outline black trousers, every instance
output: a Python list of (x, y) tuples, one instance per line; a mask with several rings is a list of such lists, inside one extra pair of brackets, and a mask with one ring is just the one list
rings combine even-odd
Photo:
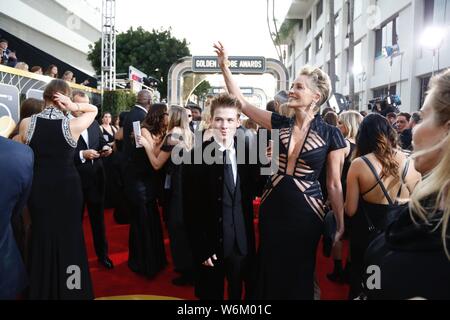
[(94, 246), (96, 254), (99, 259), (105, 258), (108, 254), (108, 246), (106, 238), (104, 219), (104, 197), (92, 196), (92, 190), (87, 189), (83, 188), (83, 209), (82, 214), (83, 216), (85, 205), (87, 208), (94, 242)]
[(224, 281), (226, 278), (228, 286), (227, 291), (229, 300), (242, 300), (242, 296), (244, 285), (247, 289), (248, 275), (248, 269), (249, 265), (247, 256), (242, 256), (236, 246), (228, 257), (222, 258), (218, 257), (218, 261), (214, 262), (214, 267), (206, 267), (201, 264), (196, 284), (195, 293), (200, 300), (224, 300)]

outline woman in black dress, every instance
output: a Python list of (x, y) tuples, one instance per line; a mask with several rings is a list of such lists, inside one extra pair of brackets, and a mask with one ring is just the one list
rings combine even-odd
[[(431, 79), (430, 84), (430, 89), (420, 112), (423, 120), (413, 129), (414, 161), (414, 168), (424, 176), (411, 195), (409, 206), (400, 215), (399, 219), (389, 226), (385, 233), (376, 238), (370, 245), (366, 254), (366, 266), (378, 266), (381, 275), (378, 287), (372, 286), (366, 288), (366, 293), (369, 299), (409, 299), (416, 298), (450, 300), (450, 234), (449, 230), (450, 214), (450, 71), (448, 70)], [(367, 279), (372, 285), (377, 282)]]
[(174, 163), (171, 157), (173, 149), (177, 146), (179, 147), (175, 150), (181, 159), (184, 151), (188, 151), (192, 149), (193, 145), (193, 135), (190, 129), (186, 109), (179, 106), (171, 106), (169, 113), (169, 121), (167, 134), (159, 150), (157, 149), (142, 136), (140, 142), (145, 148), (149, 159), (154, 169), (158, 170), (162, 169), (165, 174), (164, 193), (164, 205), (165, 219), (169, 232), (171, 253), (175, 269), (181, 276), (172, 280), (175, 285), (193, 284), (193, 262), (192, 251), (189, 244), (183, 217), (182, 178), (182, 163)]
[[(129, 247), (129, 256), (128, 265), (131, 270), (149, 278), (153, 277), (167, 265), (161, 222), (157, 201), (161, 194), (161, 181), (160, 176), (157, 171), (153, 168), (146, 153), (145, 148), (141, 148), (137, 150), (136, 170), (137, 174), (137, 188), (142, 195), (141, 198), (145, 198), (145, 210), (140, 210), (137, 214), (133, 214), (130, 224)], [(159, 146), (163, 140), (166, 132), (168, 118), (167, 107), (165, 104), (154, 104), (145, 118), (142, 122), (142, 128), (141, 133), (144, 138), (153, 143)]]
[(338, 229), (334, 240), (339, 240), (343, 233), (343, 202), (341, 184), (341, 169), (344, 159), (343, 147), (347, 146), (338, 128), (326, 125), (317, 113), (321, 105), (328, 100), (331, 88), (328, 76), (318, 68), (305, 67), (293, 84), (289, 92), (289, 105), (295, 112), (295, 117), (288, 118), (256, 107), (247, 102), (233, 79), (225, 50), (220, 42), (215, 47), (221, 69), (229, 92), (238, 98), (242, 106), (243, 113), (263, 127), (269, 129), (279, 129), (279, 155), (274, 154), (273, 159), (279, 163), (279, 170), (269, 180), (261, 200), (259, 226), (260, 230), (259, 267), (257, 279), (257, 299), (314, 299), (314, 276), (317, 246), (323, 230), (323, 220), (325, 212), (318, 176), (325, 162), (327, 162), (328, 177), (327, 182), (331, 206), (337, 217)]
[[(31, 217), (32, 227), (30, 258), (30, 278), (29, 299), (92, 299), (93, 295), (80, 214), (82, 207), (82, 193), (79, 175), (74, 165), (74, 154), (78, 139), (82, 131), (88, 128), (94, 120), (97, 113), (97, 108), (89, 104), (75, 104), (67, 96), (71, 95), (70, 88), (64, 80), (54, 80), (49, 83), (44, 92), (45, 108), (42, 112), (22, 121), (20, 128), (21, 140), (33, 149), (35, 158), (33, 184), (28, 204)], [(81, 112), (81, 116), (70, 120), (66, 117), (63, 111), (72, 112)]]
[(364, 255), (369, 244), (378, 232), (384, 231), (387, 225), (394, 219), (399, 207), (410, 195), (420, 177), (411, 164), (404, 153), (397, 146), (397, 134), (386, 118), (378, 114), (370, 114), (363, 121), (360, 126), (356, 142), (355, 157), (349, 169), (347, 177), (347, 190), (345, 208), (345, 212), (350, 218), (350, 253), (352, 261), (350, 271), (350, 298), (356, 298), (362, 291), (361, 283), (363, 278)]
[[(114, 185), (115, 181), (113, 180), (114, 176), (114, 160), (115, 154), (111, 155), (113, 156), (102, 158), (105, 171), (105, 208), (110, 208), (114, 207), (115, 203)], [(103, 136), (105, 140), (111, 148), (115, 149), (114, 147), (115, 139), (115, 135), (117, 131), (115, 127), (111, 124), (112, 118), (111, 113), (107, 112), (102, 115), (100, 128), (102, 132)]]
[[(343, 167), (341, 180), (344, 199), (346, 195), (347, 175), (351, 164), (354, 151), (356, 147), (356, 137), (358, 133), (360, 125), (363, 119), (362, 115), (358, 112), (353, 110), (342, 112), (339, 116), (338, 124), (337, 126), (342, 133), (346, 141), (345, 158)], [(334, 260), (334, 268), (333, 273), (327, 274), (327, 278), (331, 281), (340, 282), (344, 282), (348, 281), (348, 275), (350, 264), (350, 257), (348, 257), (346, 267), (344, 272), (342, 265), (342, 242), (340, 241), (335, 244), (332, 252), (332, 256)], [(345, 228), (345, 236), (347, 236), (349, 231), (348, 225), (348, 221), (344, 216)]]

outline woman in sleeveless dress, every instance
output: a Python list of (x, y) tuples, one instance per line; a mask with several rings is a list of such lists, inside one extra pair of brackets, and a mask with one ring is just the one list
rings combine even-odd
[[(344, 199), (346, 195), (347, 180), (348, 170), (349, 170), (356, 145), (356, 137), (358, 133), (360, 124), (363, 120), (363, 116), (359, 112), (352, 110), (342, 112), (339, 116), (339, 120), (337, 126), (342, 133), (346, 141), (345, 158), (343, 167), (341, 180)], [(348, 274), (351, 261), (350, 255), (348, 256), (345, 270), (343, 270), (342, 261), (342, 251), (343, 249), (341, 240), (333, 246), (332, 256), (334, 260), (334, 268), (332, 273), (326, 275), (330, 281), (337, 282), (348, 282)], [(344, 238), (348, 238), (349, 228), (348, 218), (344, 216), (345, 230)]]
[[(75, 104), (67, 97), (71, 95), (69, 86), (62, 80), (53, 80), (47, 86), (44, 92), (45, 108), (42, 112), (31, 117), (24, 119), (20, 127), (21, 140), (33, 149), (35, 158), (33, 183), (28, 205), (31, 217), (32, 228), (30, 258), (30, 276), (29, 299), (92, 299), (93, 295), (80, 213), (82, 209), (82, 199), (81, 182), (77, 171), (74, 165), (74, 154), (78, 139), (82, 131), (88, 128), (94, 120), (97, 113), (97, 108), (89, 104)], [(62, 111), (83, 113), (80, 117), (69, 120)]]
[[(116, 181), (114, 181), (114, 159), (116, 155), (112, 154), (110, 157), (106, 157), (102, 159), (105, 171), (105, 208), (110, 208), (114, 207), (117, 196), (115, 192), (115, 187)], [(104, 138), (107, 143), (111, 147), (115, 150), (114, 144), (115, 142), (115, 136), (117, 129), (111, 124), (112, 120), (112, 115), (108, 111), (102, 115), (100, 128), (102, 132)]]
[(186, 109), (179, 106), (171, 106), (169, 113), (169, 117), (168, 130), (160, 149), (154, 147), (147, 139), (142, 136), (139, 141), (145, 147), (147, 155), (154, 169), (163, 171), (165, 173), (164, 194), (164, 202), (163, 206), (165, 219), (168, 229), (172, 257), (175, 270), (181, 275), (171, 281), (176, 285), (184, 285), (193, 283), (194, 271), (192, 252), (188, 239), (183, 216), (182, 171), (183, 167), (182, 164), (174, 162), (171, 157), (173, 149), (177, 147), (174, 152), (182, 159), (183, 152), (192, 150), (193, 144), (193, 135), (190, 129)]
[[(146, 277), (151, 278), (166, 267), (167, 263), (161, 222), (157, 200), (160, 196), (161, 192), (161, 180), (160, 175), (152, 166), (146, 154), (145, 148), (138, 148), (136, 157), (137, 187), (142, 196), (146, 202), (142, 204), (144, 209), (132, 214), (130, 225), (129, 244), (129, 256), (128, 265), (131, 270)], [(153, 104), (152, 107), (146, 117), (142, 122), (142, 136), (148, 140), (155, 141), (159, 146), (165, 137), (168, 119), (167, 107), (165, 104)]]
[(361, 283), (365, 272), (363, 269), (364, 255), (369, 244), (378, 233), (384, 231), (387, 225), (395, 219), (395, 214), (400, 204), (399, 199), (408, 199), (420, 177), (405, 155), (398, 147), (396, 133), (386, 118), (378, 114), (369, 114), (361, 124), (356, 143), (355, 158), (350, 167), (347, 178), (347, 190), (345, 208), (346, 213), (350, 218), (350, 253), (352, 261), (350, 272), (350, 298), (356, 298), (362, 291)]
[(327, 162), (329, 200), (336, 215), (338, 228), (335, 239), (339, 240), (343, 233), (343, 201), (341, 183), (341, 169), (344, 159), (343, 149), (346, 145), (341, 132), (336, 128), (325, 123), (317, 113), (322, 105), (328, 100), (331, 90), (329, 78), (324, 72), (317, 68), (307, 67), (303, 68), (290, 89), (288, 103), (295, 113), (294, 117), (290, 118), (257, 108), (246, 101), (232, 77), (227, 56), (222, 43), (214, 45), (226, 84), (229, 92), (238, 98), (244, 114), (266, 129), (279, 129), (279, 154), (273, 154), (273, 158), (279, 165), (278, 171), (269, 179), (261, 200), (259, 219), (260, 245), (258, 252), (258, 266), (256, 299), (314, 299), (314, 276), (317, 246), (323, 231), (323, 221), (325, 210), (318, 177), (323, 165)]

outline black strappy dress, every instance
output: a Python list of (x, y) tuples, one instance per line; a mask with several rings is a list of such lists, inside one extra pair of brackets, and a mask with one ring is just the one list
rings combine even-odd
[(297, 158), (293, 175), (287, 174), (288, 152), (295, 118), (289, 118), (273, 113), (272, 118), (272, 129), (279, 129), (279, 155), (273, 158), (279, 165), (278, 172), (269, 179), (261, 200), (259, 225), (260, 235), (260, 245), (258, 255), (258, 273), (256, 299), (314, 299), (314, 276), (317, 246), (323, 230), (323, 220), (325, 212), (321, 189), (317, 178), (327, 158), (329, 152), (346, 147), (345, 141), (341, 133), (338, 129), (327, 124), (317, 115), (311, 123), (303, 145)]

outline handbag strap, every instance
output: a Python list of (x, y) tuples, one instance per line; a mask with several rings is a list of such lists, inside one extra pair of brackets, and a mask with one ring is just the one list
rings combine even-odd
[(393, 205), (395, 204), (392, 200), (388, 192), (378, 174), (375, 168), (368, 158), (365, 156), (363, 156), (361, 157), (368, 166), (374, 175), (377, 180), (377, 184), (380, 185), (381, 188), (385, 196), (389, 203), (389, 205)]

